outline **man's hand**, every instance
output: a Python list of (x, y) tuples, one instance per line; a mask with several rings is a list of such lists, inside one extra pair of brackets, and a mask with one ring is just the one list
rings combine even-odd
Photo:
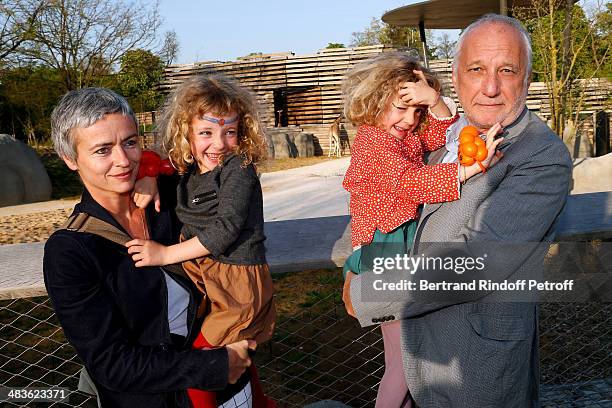
[(228, 354), (228, 383), (233, 384), (237, 382), (240, 377), (251, 364), (251, 360), (248, 351), (256, 349), (257, 345), (254, 340), (244, 340), (227, 345), (226, 347)]
[(128, 253), (132, 254), (132, 258), (135, 262), (135, 267), (152, 266), (162, 266), (167, 264), (170, 262), (166, 262), (166, 255), (167, 247), (152, 240), (135, 239), (126, 243), (125, 246), (128, 247)]
[(484, 166), (488, 168), (496, 164), (503, 156), (502, 152), (496, 150), (498, 146), (504, 139), (503, 137), (496, 139), (495, 138), (496, 135), (502, 132), (502, 128), (500, 123), (496, 123), (487, 131), (485, 144), (487, 149), (487, 158), (483, 162)]
[(342, 299), (345, 305), (346, 310), (349, 315), (353, 317), (356, 317), (351, 301), (350, 292), (350, 283), (352, 279), (355, 274), (349, 271), (348, 271), (344, 282), (343, 289)]

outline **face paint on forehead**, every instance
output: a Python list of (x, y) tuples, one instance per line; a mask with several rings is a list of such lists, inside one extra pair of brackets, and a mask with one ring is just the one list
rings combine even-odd
[(200, 119), (204, 120), (217, 124), (221, 126), (228, 124), (228, 125), (234, 123), (238, 120), (238, 115), (232, 118), (227, 119), (227, 120), (223, 118), (218, 118), (202, 115)]

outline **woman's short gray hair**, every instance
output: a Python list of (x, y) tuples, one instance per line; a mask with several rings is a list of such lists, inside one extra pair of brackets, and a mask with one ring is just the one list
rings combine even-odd
[(137, 120), (133, 111), (125, 98), (106, 88), (96, 88), (92, 87), (71, 91), (65, 94), (53, 111), (51, 117), (51, 135), (55, 149), (59, 156), (72, 160), (76, 160), (76, 142), (72, 131), (76, 128), (86, 128), (91, 126), (107, 114), (120, 113), (133, 119), (137, 127)]
[(504, 24), (513, 28), (520, 34), (523, 40), (525, 49), (527, 62), (525, 75), (527, 83), (532, 69), (532, 49), (530, 35), (520, 21), (514, 18), (493, 13), (489, 13), (484, 15), (469, 25), (461, 34), (455, 46), (453, 57), (454, 57), (452, 65), (453, 70), (456, 74), (458, 61), (462, 48), (464, 40), (471, 31), (482, 25), (491, 23), (498, 24)]

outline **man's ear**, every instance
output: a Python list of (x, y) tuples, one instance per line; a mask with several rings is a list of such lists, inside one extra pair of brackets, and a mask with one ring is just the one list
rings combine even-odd
[(68, 168), (74, 171), (78, 171), (78, 166), (76, 162), (71, 159), (66, 157), (62, 157), (62, 159), (66, 164)]
[(527, 76), (527, 86), (528, 88), (533, 79), (533, 73), (534, 72), (530, 71)]

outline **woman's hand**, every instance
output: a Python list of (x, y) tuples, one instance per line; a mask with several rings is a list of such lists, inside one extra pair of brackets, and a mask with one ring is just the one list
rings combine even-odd
[(152, 240), (135, 239), (126, 243), (125, 246), (128, 247), (128, 253), (132, 255), (132, 259), (135, 261), (135, 267), (152, 266), (162, 266), (172, 262), (166, 262), (166, 257), (167, 247)]
[(160, 213), (160, 198), (159, 191), (157, 185), (157, 179), (154, 177), (144, 177), (136, 181), (133, 192), (132, 197), (135, 203), (138, 207), (142, 209), (146, 208), (148, 204), (153, 200), (155, 204), (155, 210)]
[(251, 360), (249, 356), (249, 350), (255, 350), (257, 346), (256, 342), (253, 340), (244, 340), (227, 345), (226, 347), (228, 354), (228, 383), (233, 384), (237, 382), (240, 377), (251, 364)]

